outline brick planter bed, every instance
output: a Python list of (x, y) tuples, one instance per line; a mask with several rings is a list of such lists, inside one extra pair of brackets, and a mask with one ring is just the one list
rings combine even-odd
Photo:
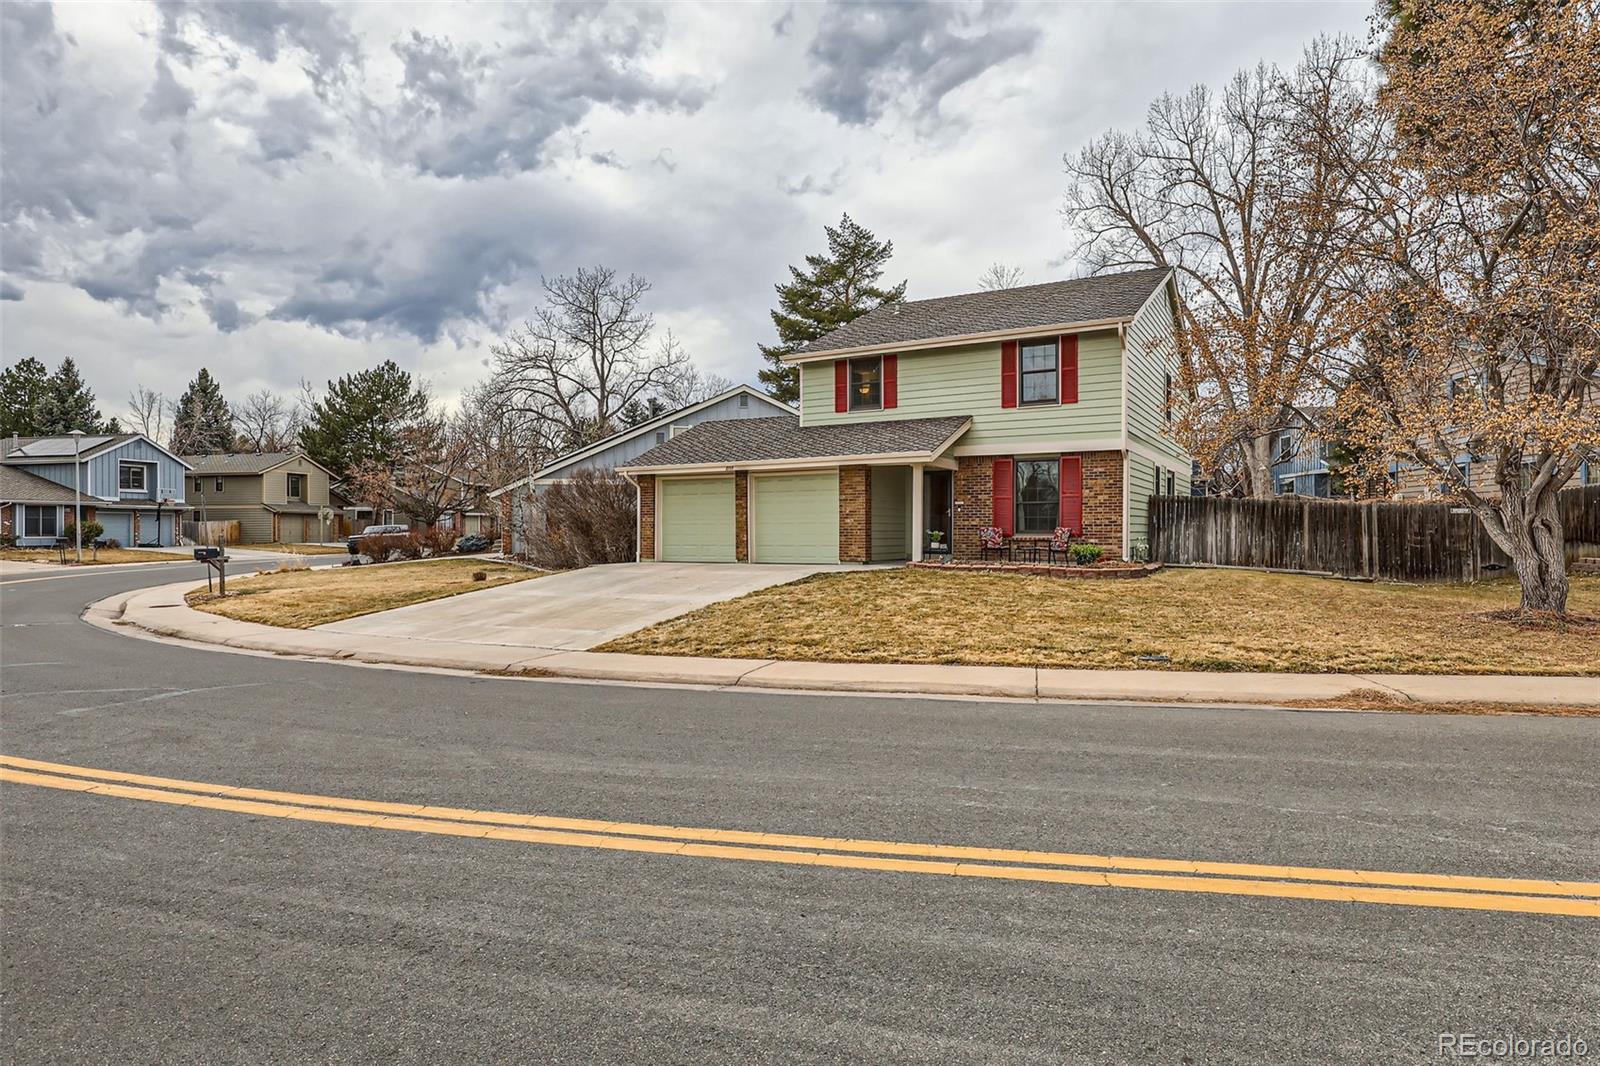
[(1161, 563), (1122, 563), (1088, 567), (1041, 564), (995, 562), (989, 563), (944, 563), (924, 561), (908, 564), (913, 568), (947, 571), (1002, 573), (1085, 579), (1134, 579), (1147, 577), (1163, 568)]

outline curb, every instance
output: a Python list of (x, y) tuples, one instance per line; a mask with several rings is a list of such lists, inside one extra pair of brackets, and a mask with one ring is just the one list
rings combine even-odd
[(846, 663), (656, 656), (479, 644), (430, 639), (398, 639), (287, 629), (225, 618), (188, 608), (184, 597), (194, 586), (193, 579), (114, 595), (88, 605), (83, 618), (100, 628), (133, 627), (153, 636), (215, 646), (219, 650), (260, 652), (328, 661), (453, 670), (486, 675), (795, 691), (1124, 702), (1282, 705), (1291, 700), (1340, 700), (1378, 691), (1406, 702), (1600, 707), (1600, 678), (1577, 676), (1288, 674), (1053, 669), (1032, 667)]

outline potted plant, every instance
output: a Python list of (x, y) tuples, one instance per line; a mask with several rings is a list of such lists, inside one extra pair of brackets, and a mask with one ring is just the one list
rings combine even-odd
[(948, 547), (944, 544), (945, 532), (942, 530), (931, 529), (926, 531), (929, 541), (929, 546), (928, 551), (936, 553), (944, 553), (948, 551)]

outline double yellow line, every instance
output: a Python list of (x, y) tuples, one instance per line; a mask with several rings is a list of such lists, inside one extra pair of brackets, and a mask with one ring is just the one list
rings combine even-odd
[(549, 845), (799, 865), (1118, 888), (1600, 917), (1600, 883), (1483, 877), (1112, 856), (825, 837), (568, 818), (323, 796), (224, 785), (81, 767), (0, 755), (0, 781), (125, 799), (341, 825)]

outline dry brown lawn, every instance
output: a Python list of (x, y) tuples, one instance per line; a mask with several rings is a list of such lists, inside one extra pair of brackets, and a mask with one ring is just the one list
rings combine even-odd
[(242, 550), (246, 550), (305, 555), (322, 555), (347, 554), (346, 547), (317, 544), (289, 543), (266, 543), (264, 544), (241, 544), (232, 546)]
[[(85, 546), (83, 554), (83, 565), (106, 565), (126, 563), (148, 563), (193, 561), (192, 554), (160, 553), (149, 551), (139, 551), (122, 548), (100, 548), (97, 553)], [(60, 557), (55, 549), (36, 549), (14, 548), (0, 550), (0, 559), (11, 561), (58, 564)], [(75, 552), (69, 549), (66, 557), (68, 565), (75, 565)]]
[[(1139, 580), (1072, 580), (1032, 576), (901, 569), (819, 575), (712, 606), (617, 639), (597, 651), (846, 662), (886, 662), (1237, 671), (1446, 673), (1600, 674), (1600, 628), (1592, 626), (1521, 628), (1475, 615), (1517, 605), (1516, 583), (1501, 581), (1469, 586), (1371, 584), (1250, 571), (1169, 569)], [(1572, 612), (1600, 615), (1600, 577), (1573, 577), (1569, 606)], [(1141, 661), (1141, 655), (1168, 656), (1171, 662)]]
[[(537, 571), (461, 558), (438, 561), (270, 572), (231, 584), (226, 598), (209, 595), (203, 587), (188, 594), (187, 601), (195, 609), (240, 620), (291, 628), (304, 628), (417, 603), (500, 586), (541, 576)], [(489, 575), (486, 581), (474, 582), (471, 575), (479, 570)]]

